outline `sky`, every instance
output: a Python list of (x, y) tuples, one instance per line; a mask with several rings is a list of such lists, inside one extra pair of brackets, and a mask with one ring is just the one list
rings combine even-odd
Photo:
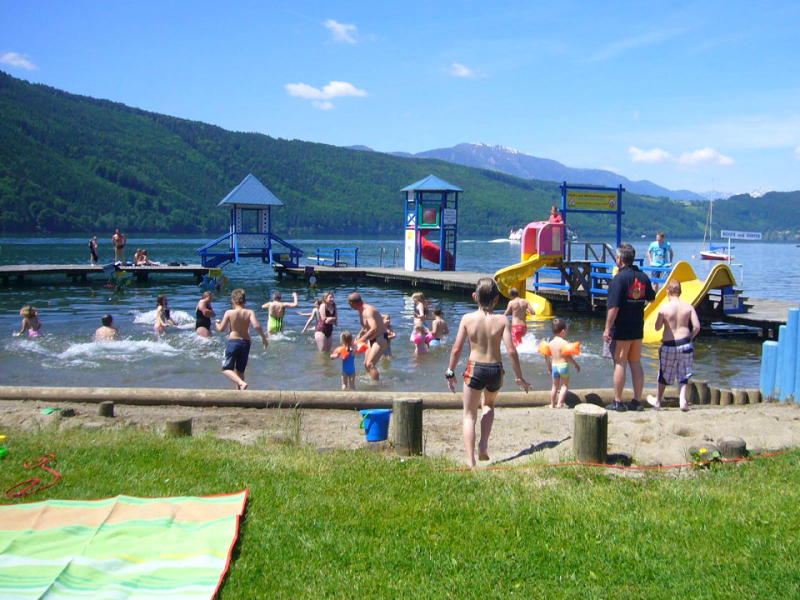
[(632, 180), (646, 179), (668, 188), (737, 193), (759, 189), (800, 190), (800, 1), (560, 1), (351, 0), (347, 3), (297, 0), (152, 2), (0, 0), (0, 69), (20, 79), (156, 112), (217, 125), (226, 129), (343, 146), (364, 145), (379, 151), (419, 152), (469, 141), (500, 145), (573, 167), (610, 169)]

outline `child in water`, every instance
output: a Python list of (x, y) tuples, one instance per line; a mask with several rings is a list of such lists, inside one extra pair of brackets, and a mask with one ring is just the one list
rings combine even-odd
[(427, 352), (429, 344), (434, 337), (426, 330), (422, 324), (416, 324), (414, 332), (410, 337), (410, 341), (415, 344), (415, 354), (419, 355)]
[(412, 300), (414, 303), (414, 326), (421, 325), (425, 328), (426, 322), (430, 317), (429, 310), (430, 302), (426, 300), (424, 294), (420, 292), (412, 294)]
[(568, 343), (566, 339), (567, 328), (565, 320), (556, 317), (552, 322), (552, 331), (554, 335), (550, 342), (544, 342), (540, 344), (539, 352), (545, 356), (548, 374), (552, 375), (551, 401), (550, 408), (563, 408), (565, 404), (565, 399), (568, 389), (570, 377), (569, 370), (570, 364), (575, 367), (576, 372), (580, 372), (580, 367), (572, 357), (580, 354), (580, 342)]
[(356, 349), (353, 343), (353, 336), (351, 332), (347, 331), (343, 331), (340, 336), (341, 346), (336, 348), (330, 356), (331, 359), (342, 359), (342, 391), (347, 390), (348, 386), (355, 391), (355, 375), (356, 371), (355, 364), (355, 359)]
[(431, 347), (437, 346), (441, 344), (441, 339), (446, 335), (450, 333), (448, 324), (442, 317), (443, 312), (440, 306), (436, 306), (433, 311), (434, 318), (432, 323), (430, 332), (432, 336), (429, 345)]
[(176, 323), (171, 318), (166, 296), (162, 294), (157, 297), (157, 301), (156, 318), (154, 327), (154, 331), (159, 334), (163, 334), (167, 327), (177, 327)]
[(39, 318), (38, 313), (35, 307), (26, 305), (21, 308), (19, 315), (23, 318), (22, 323), (21, 330), (12, 334), (16, 337), (21, 335), (27, 331), (30, 338), (39, 337), (42, 324)]
[(383, 356), (391, 358), (392, 354), (391, 345), (391, 340), (395, 338), (396, 334), (393, 329), (391, 323), (391, 319), (390, 315), (386, 314), (383, 317), (383, 321), (386, 327), (387, 331), (387, 338), (388, 344), (387, 348), (384, 352)]

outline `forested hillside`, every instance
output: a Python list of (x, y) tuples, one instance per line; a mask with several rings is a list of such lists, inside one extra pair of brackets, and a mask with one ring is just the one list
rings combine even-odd
[[(215, 205), (250, 172), (282, 200), (286, 207), (275, 211), (274, 228), (278, 234), (292, 236), (316, 234), (367, 235), (399, 234), (403, 227), (401, 188), (433, 174), (465, 190), (458, 214), (462, 235), (505, 235), (510, 227), (548, 216), (550, 204), (561, 204), (557, 183), (525, 180), (491, 171), (469, 168), (436, 160), (404, 158), (313, 143), (278, 139), (260, 134), (229, 132), (218, 127), (135, 109), (118, 103), (70, 94), (47, 86), (31, 84), (0, 72), (0, 232), (108, 232), (118, 227), (130, 232), (219, 234), (228, 230), (228, 213)], [(669, 231), (672, 238), (702, 236), (707, 206), (624, 194), (625, 236), (652, 235), (657, 227)], [(569, 221), (583, 235), (608, 235), (612, 229), (610, 219), (577, 215)], [(783, 199), (769, 204), (781, 204), (780, 227), (797, 231), (799, 198), (792, 197), (793, 212)], [(714, 205), (715, 221), (725, 226), (745, 228), (737, 223), (726, 224), (726, 202), (719, 201)], [(741, 210), (753, 210), (753, 200), (745, 207), (738, 198), (730, 202), (738, 217)], [(769, 219), (769, 211), (758, 210), (759, 216)]]

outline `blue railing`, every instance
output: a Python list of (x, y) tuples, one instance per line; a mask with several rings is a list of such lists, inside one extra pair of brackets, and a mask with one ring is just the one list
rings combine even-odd
[[(608, 296), (608, 285), (613, 278), (613, 270), (616, 265), (612, 263), (590, 263), (591, 270), (590, 273), (591, 282), (590, 293), (604, 296)], [(641, 266), (642, 261), (637, 260), (640, 264), (639, 269), (648, 273), (651, 282), (659, 285), (667, 281), (667, 277), (656, 277), (652, 276), (652, 272), (660, 272), (668, 275), (672, 267), (649, 267)]]
[[(316, 265), (324, 265), (329, 263), (333, 266), (349, 266), (350, 263), (354, 267), (358, 267), (358, 248), (336, 248), (330, 249), (316, 248)], [(344, 259), (350, 259), (349, 263)]]

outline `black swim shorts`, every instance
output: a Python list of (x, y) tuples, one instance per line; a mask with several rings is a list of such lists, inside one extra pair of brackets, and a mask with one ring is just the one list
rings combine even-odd
[(469, 361), (463, 375), (463, 379), (467, 386), (473, 389), (480, 390), (485, 389), (490, 392), (497, 392), (502, 387), (504, 371), (502, 363), (486, 363)]

